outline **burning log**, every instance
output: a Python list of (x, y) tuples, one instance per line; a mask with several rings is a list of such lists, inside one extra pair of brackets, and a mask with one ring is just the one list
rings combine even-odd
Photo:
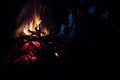
[[(31, 35), (21, 36), (16, 39), (18, 41), (16, 41), (17, 43), (16, 44), (20, 47), (18, 47), (12, 51), (8, 52), (10, 55), (7, 57), (5, 57), (6, 63), (21, 64), (33, 64), (37, 62), (42, 63), (44, 63), (40, 61), (44, 61), (43, 58), (47, 59), (45, 57), (49, 55), (54, 55), (50, 58), (61, 58), (62, 54), (64, 53), (63, 50), (64, 46), (61, 44), (59, 43), (61, 43), (59, 39), (58, 41), (55, 36), (54, 35), (54, 34), (49, 35), (45, 36), (41, 36), (36, 34), (37, 33), (36, 31), (35, 36)], [(16, 47), (11, 47), (14, 48)], [(38, 29), (37, 31), (39, 31)], [(46, 54), (48, 55), (45, 55)]]
[[(10, 49), (12, 50), (7, 53), (10, 54), (6, 57), (5, 58), (6, 63), (19, 64), (33, 64), (37, 62), (42, 63), (43, 63), (42, 60), (43, 62), (46, 58), (47, 60), (46, 56), (52, 56), (48, 58), (50, 58), (60, 59), (62, 55), (64, 52), (63, 50), (65, 46), (62, 44), (61, 40), (59, 40), (56, 36), (55, 37), (56, 33), (51, 33), (52, 31), (45, 25), (43, 24), (45, 23), (43, 19), (43, 18), (40, 17), (39, 10), (33, 8), (33, 13), (30, 18), (24, 20), (18, 27), (15, 32), (14, 39), (16, 39), (16, 41), (15, 45), (19, 46), (17, 47), (15, 47), (13, 46), (9, 48), (13, 48), (15, 49)], [(18, 18), (24, 17), (20, 15), (20, 17)], [(23, 13), (22, 14), (23, 16)]]

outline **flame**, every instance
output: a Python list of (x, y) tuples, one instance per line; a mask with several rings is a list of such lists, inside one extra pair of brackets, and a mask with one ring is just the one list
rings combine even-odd
[[(25, 26), (23, 30), (24, 34), (27, 35), (31, 35), (33, 33), (29, 32), (29, 30), (35, 32), (36, 32), (35, 28), (39, 29), (39, 27), (36, 27), (40, 25), (42, 20), (41, 20), (39, 15), (35, 14), (33, 18), (33, 20), (32, 20), (27, 24)], [(42, 27), (40, 26), (41, 31), (40, 35), (41, 37), (44, 36), (48, 35), (50, 33), (48, 29), (46, 27)]]
[[(42, 20), (41, 19), (39, 14), (37, 14), (37, 12), (34, 12), (34, 15), (29, 19), (27, 21), (26, 20), (16, 29), (14, 37), (20, 37), (21, 35), (32, 35), (32, 36), (38, 36), (36, 34), (33, 34), (33, 33), (36, 33), (36, 28), (38, 30), (40, 29), (41, 32), (40, 32), (40, 35), (42, 37), (50, 34), (50, 29), (47, 28), (46, 26), (43, 25), (41, 25)], [(38, 26), (40, 26), (38, 27)], [(31, 31), (33, 31), (31, 32)], [(34, 32), (32, 33), (32, 32)]]
[(30, 35), (32, 34), (28, 31), (27, 27), (29, 26), (25, 25), (28, 26), (24, 28), (23, 31), (26, 35)]
[(45, 36), (50, 34), (49, 30), (46, 28), (44, 28), (40, 31), (44, 32), (39, 35), (41, 36)]
[(26, 24), (23, 30), (23, 31), (25, 34), (26, 35), (31, 35), (32, 33), (27, 30), (29, 30), (35, 32), (36, 30), (35, 29), (39, 24), (40, 26), (41, 20), (39, 15), (35, 13), (32, 20), (28, 23)]

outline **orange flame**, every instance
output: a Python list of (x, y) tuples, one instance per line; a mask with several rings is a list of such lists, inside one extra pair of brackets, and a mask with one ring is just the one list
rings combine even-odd
[[(28, 22), (26, 21), (27, 23), (25, 23), (23, 22), (23, 24), (21, 24), (21, 26), (18, 27), (18, 28), (16, 29), (14, 37), (18, 37), (22, 35), (32, 35), (32, 36), (37, 36), (34, 34), (32, 35), (31, 30), (32, 32), (36, 33), (36, 29), (38, 30), (39, 28), (41, 32), (40, 32), (40, 35), (42, 37), (50, 34), (50, 29), (48, 29), (46, 26), (41, 25), (41, 21), (43, 21), (40, 18), (39, 14), (37, 14), (37, 12), (35, 12), (31, 20), (31, 18), (28, 20)], [(40, 27), (38, 27), (39, 25)], [(41, 26), (40, 25), (41, 25)]]
[(47, 28), (42, 28), (42, 30), (40, 31), (44, 32), (39, 35), (41, 36), (45, 36), (50, 34), (50, 33)]
[[(35, 14), (33, 20), (31, 21), (26, 25), (25, 26), (23, 30), (23, 31), (25, 34), (26, 35), (31, 35), (32, 33), (27, 30), (29, 30), (35, 32), (36, 32), (35, 28), (39, 29), (39, 27), (36, 27), (40, 25), (42, 20), (41, 20), (39, 15)], [(45, 27), (40, 27), (42, 33), (40, 33), (41, 38), (43, 36), (49, 35), (48, 34), (50, 33), (48, 29)]]
[(27, 30), (34, 31), (35, 33), (36, 30), (35, 29), (41, 22), (40, 16), (35, 13), (32, 21), (31, 21), (26, 25), (25, 26), (23, 30), (23, 32), (27, 35), (31, 35), (32, 33)]

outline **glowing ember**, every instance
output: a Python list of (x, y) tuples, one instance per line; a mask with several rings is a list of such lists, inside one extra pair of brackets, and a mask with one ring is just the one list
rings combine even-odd
[(25, 63), (30, 64), (28, 63), (33, 62), (37, 60), (37, 57), (30, 51), (29, 53), (20, 57), (13, 62), (16, 63), (21, 62)]
[[(22, 47), (20, 50), (20, 52), (24, 52), (23, 51), (25, 52), (13, 62), (16, 63), (20, 63), (18, 62), (22, 63), (20, 62), (24, 63), (29, 64), (32, 62), (32, 63), (36, 61), (37, 60), (37, 56), (35, 54), (35, 50), (33, 46), (31, 45), (29, 44), (31, 43), (26, 42)], [(32, 41), (33, 45), (39, 48), (40, 47), (40, 43), (36, 41)], [(24, 41), (25, 41), (25, 40), (24, 39)]]
[(58, 57), (60, 57), (57, 52), (55, 52), (55, 56)]
[(39, 48), (40, 47), (40, 43), (37, 41), (32, 41), (32, 42), (35, 46)]
[(34, 61), (38, 58), (34, 56), (30, 58), (32, 59), (30, 60)]
[(25, 51), (23, 50), (29, 49), (33, 51), (32, 47), (29, 43), (25, 43), (24, 46), (19, 50), (21, 51)]

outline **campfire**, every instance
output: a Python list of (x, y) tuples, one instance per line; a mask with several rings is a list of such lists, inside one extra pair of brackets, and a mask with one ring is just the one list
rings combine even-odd
[(42, 36), (40, 37), (46, 36), (50, 34), (50, 32), (45, 26), (41, 25), (42, 20), (41, 20), (39, 15), (36, 11), (33, 15), (33, 16), (32, 20), (29, 21), (28, 19), (29, 22), (26, 23), (19, 26), (15, 33), (15, 37), (20, 37), (18, 36), (24, 35), (25, 37), (25, 35), (29, 36), (33, 35), (31, 36)]
[[(14, 49), (12, 49), (8, 52), (9, 54), (6, 58), (5, 56), (6, 63), (21, 64), (25, 64), (38, 63), (36, 62), (41, 63), (42, 63), (46, 60), (44, 60), (45, 56), (49, 57), (51, 56), (53, 58), (57, 59), (61, 57), (63, 52), (63, 50), (62, 50), (64, 46), (61, 44), (60, 40), (56, 39), (57, 38), (53, 35), (55, 34), (51, 34), (51, 30), (46, 26), (42, 24), (43, 22), (42, 18), (40, 17), (40, 13), (35, 8), (33, 12), (32, 11), (32, 16), (31, 16), (27, 19), (23, 20), (23, 22), (21, 22), (15, 31), (14, 36), (15, 39), (17, 40), (15, 45), (17, 45), (17, 47), (10, 47)], [(18, 19), (22, 17), (24, 17), (20, 15), (20, 17), (18, 17)]]

